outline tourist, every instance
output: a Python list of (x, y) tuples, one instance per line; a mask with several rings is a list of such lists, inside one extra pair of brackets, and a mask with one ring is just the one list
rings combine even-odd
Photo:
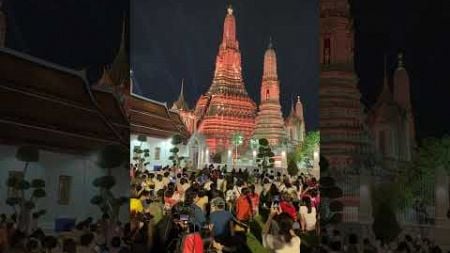
[[(282, 213), (280, 207), (272, 207), (270, 214), (266, 223), (263, 229), (263, 245), (267, 248), (276, 253), (287, 253), (300, 252), (301, 239), (295, 233), (293, 229), (293, 223), (292, 217), (286, 213)], [(275, 216), (279, 216), (276, 218), (279, 229), (277, 234), (273, 234), (269, 233), (272, 224), (272, 220)]]
[(221, 242), (231, 236), (230, 227), (231, 229), (233, 219), (234, 219), (233, 215), (229, 211), (225, 210), (226, 204), (222, 198), (219, 197), (212, 199), (211, 204), (210, 222), (213, 226), (213, 235), (216, 241)]
[(236, 201), (236, 209), (235, 207), (236, 216), (237, 220), (241, 222), (241, 223), (248, 224), (248, 223), (253, 216), (253, 205), (251, 199), (250, 192), (249, 188), (243, 187), (245, 188), (241, 188), (241, 193), (237, 200)]
[(314, 233), (316, 230), (317, 215), (316, 208), (312, 205), (311, 200), (309, 197), (303, 197), (301, 206), (300, 207), (300, 222), (302, 230), (303, 231), (309, 233)]

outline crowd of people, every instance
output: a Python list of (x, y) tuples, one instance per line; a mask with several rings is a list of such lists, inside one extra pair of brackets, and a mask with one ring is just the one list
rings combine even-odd
[(131, 231), (133, 242), (133, 252), (181, 252), (185, 253), (220, 252), (251, 252), (248, 241), (251, 233), (262, 246), (273, 252), (308, 252), (307, 244), (301, 243), (304, 237), (318, 236), (317, 228), (320, 199), (317, 179), (310, 175), (300, 174), (292, 176), (273, 169), (262, 171), (258, 169), (235, 169), (229, 170), (225, 167), (210, 165), (199, 171), (190, 171), (185, 168), (165, 167), (156, 172), (132, 168)]
[(26, 233), (18, 229), (17, 222), (17, 214), (10, 215), (9, 217), (3, 213), (0, 217), (0, 253), (126, 253), (131, 252), (131, 242), (129, 232), (128, 233), (130, 224), (123, 225), (119, 222), (112, 221), (106, 213), (102, 218), (95, 222), (93, 218), (88, 218), (77, 223), (73, 228), (63, 232), (59, 232), (45, 233), (40, 227), (35, 227), (30, 233)]
[(439, 246), (435, 244), (435, 242), (428, 238), (423, 238), (419, 235), (414, 238), (408, 234), (401, 236), (389, 243), (383, 243), (379, 240), (372, 238), (364, 238), (361, 243), (358, 235), (354, 233), (344, 234), (336, 229), (321, 229), (321, 235), (320, 252), (324, 252), (335, 253), (339, 252), (352, 253), (411, 253), (415, 252), (422, 253), (439, 253), (443, 252)]

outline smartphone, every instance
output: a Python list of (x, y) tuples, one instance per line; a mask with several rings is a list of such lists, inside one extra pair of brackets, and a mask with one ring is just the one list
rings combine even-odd
[(180, 221), (186, 222), (189, 221), (189, 215), (183, 214), (181, 214), (180, 217)]

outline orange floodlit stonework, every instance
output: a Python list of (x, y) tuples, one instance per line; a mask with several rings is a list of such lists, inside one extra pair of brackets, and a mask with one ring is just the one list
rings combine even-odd
[(371, 152), (371, 146), (362, 105), (360, 101), (361, 95), (357, 87), (357, 78), (354, 73), (353, 58), (353, 35), (347, 0), (321, 0), (320, 5), (320, 60), (322, 67), (320, 78), (320, 122), (321, 144), (321, 154), (326, 157), (333, 168), (346, 168), (353, 167)]
[(233, 147), (231, 137), (233, 133), (240, 132), (244, 137), (244, 145), (240, 146), (243, 151), (252, 135), (255, 127), (256, 105), (248, 95), (242, 78), (241, 59), (241, 54), (239, 48), (239, 44), (236, 38), (236, 23), (233, 11), (230, 6), (224, 22), (223, 40), (220, 46), (216, 61), (214, 76), (210, 89), (197, 102), (194, 113), (197, 119), (197, 131), (205, 136), (207, 144), (211, 153), (221, 152), (229, 149)]
[[(223, 37), (217, 55), (214, 76), (209, 90), (199, 98), (193, 110), (189, 109), (184, 97), (184, 83), (182, 86), (180, 94), (171, 109), (178, 112), (190, 133), (195, 135), (199, 134), (203, 136), (208, 148), (209, 155), (217, 154), (228, 155), (228, 162), (231, 156), (238, 159), (245, 155), (248, 161), (255, 157), (255, 147), (249, 153), (251, 140), (263, 138), (268, 139), (275, 153), (275, 159), (281, 166), (285, 166), (286, 154), (289, 148), (295, 147), (303, 141), (305, 133), (305, 123), (303, 117), (303, 107), (299, 98), (287, 121), (283, 119), (280, 102), (280, 83), (278, 79), (276, 54), (270, 43), (264, 57), (264, 69), (261, 87), (261, 101), (258, 114), (256, 104), (249, 96), (246, 90), (242, 75), (241, 62), (241, 55), (236, 35), (236, 21), (230, 6), (224, 22)], [(243, 143), (236, 147), (232, 137), (236, 134), (243, 136)]]
[(261, 90), (261, 102), (256, 120), (256, 127), (254, 135), (256, 139), (266, 138), (272, 146), (279, 146), (287, 142), (287, 136), (283, 118), (282, 115), (280, 101), (280, 84), (278, 79), (276, 55), (275, 51), (272, 47), (272, 43), (270, 42), (269, 46), (265, 53), (262, 83)]

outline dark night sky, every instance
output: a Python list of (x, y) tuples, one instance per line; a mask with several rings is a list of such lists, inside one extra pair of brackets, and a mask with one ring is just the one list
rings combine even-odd
[(448, 72), (450, 55), (450, 1), (442, 0), (427, 1), (423, 0), (377, 0), (375, 1), (354, 1), (354, 13), (356, 29), (356, 70), (360, 78), (360, 87), (365, 103), (371, 105), (376, 98), (382, 87), (383, 78), (384, 54), (388, 54), (388, 67), (392, 74), (396, 66), (396, 55), (399, 50), (404, 51), (405, 66), (409, 73), (411, 81), (412, 102), (415, 113), (417, 134), (419, 138), (430, 136), (440, 136), (450, 131), (450, 114), (446, 111), (450, 108), (449, 97), (450, 76)]
[[(215, 63), (215, 59), (222, 36), (224, 18), (226, 14), (227, 1), (195, 0), (186, 1), (174, 0), (161, 1), (133, 0), (131, 10), (131, 62), (138, 85), (134, 86), (134, 92), (159, 101), (166, 102), (170, 105), (178, 97), (182, 77), (185, 81), (185, 95), (192, 108), (201, 94), (205, 93), (211, 84)], [(232, 1), (237, 27), (237, 35), (240, 45), (244, 81), (250, 96), (258, 103), (261, 82), (264, 54), (271, 34), (274, 46), (277, 53), (279, 78), (281, 83), (281, 102), (286, 116), (290, 108), (291, 100), (300, 95), (304, 104), (307, 127), (314, 130), (318, 125), (318, 0), (287, 0), (275, 2), (268, 0)]]
[(98, 66), (111, 63), (119, 48), (121, 35), (123, 14), (129, 12), (129, 2), (125, 0), (41, 0), (37, 1), (31, 0), (3, 0), (5, 12), (7, 16), (7, 47), (22, 51), (37, 57), (69, 67), (78, 69), (85, 68), (94, 68)]

